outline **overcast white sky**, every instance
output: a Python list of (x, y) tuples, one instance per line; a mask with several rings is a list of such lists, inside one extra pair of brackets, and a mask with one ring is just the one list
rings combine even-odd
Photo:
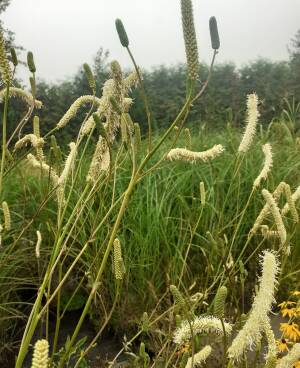
[[(184, 60), (184, 49), (181, 31), (180, 8), (180, 0), (11, 0), (11, 4), (2, 18), (5, 26), (16, 33), (16, 42), (34, 53), (39, 77), (52, 81), (73, 75), (84, 62), (91, 62), (99, 47), (108, 48), (112, 59), (116, 59), (125, 67), (131, 66), (125, 49), (119, 43), (114, 24), (116, 18), (122, 18), (129, 37), (132, 50), (139, 64), (147, 68), (162, 64), (174, 64)], [(241, 64), (259, 57), (265, 57), (274, 60), (283, 60), (288, 58), (287, 45), (300, 27), (300, 0), (194, 0), (195, 23), (197, 29), (200, 57), (203, 61), (208, 61), (211, 54), (208, 24), (209, 16), (216, 15), (218, 22), (221, 41), (221, 48), (217, 62), (232, 61)]]

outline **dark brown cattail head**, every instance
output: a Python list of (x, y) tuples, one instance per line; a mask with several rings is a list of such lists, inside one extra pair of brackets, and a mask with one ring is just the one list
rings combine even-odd
[(120, 19), (116, 19), (115, 23), (117, 32), (122, 46), (127, 48), (129, 45), (129, 40), (126, 31), (122, 22)]
[(217, 50), (220, 48), (220, 42), (218, 30), (217, 21), (215, 17), (214, 16), (210, 18), (209, 23), (210, 33), (212, 49)]
[(36, 69), (34, 61), (33, 53), (30, 50), (27, 54), (27, 64), (30, 71), (30, 72), (35, 73), (36, 71)]

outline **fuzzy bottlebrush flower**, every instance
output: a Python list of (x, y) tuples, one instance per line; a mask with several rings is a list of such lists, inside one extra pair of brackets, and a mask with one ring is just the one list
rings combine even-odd
[(4, 228), (7, 232), (8, 231), (11, 229), (11, 217), (9, 207), (6, 201), (3, 201), (2, 203), (2, 207), (4, 219)]
[(40, 257), (40, 246), (42, 241), (42, 237), (40, 231), (38, 231), (40, 230), (36, 231), (37, 236), (37, 240), (35, 250), (35, 254), (37, 259), (41, 258)]
[(271, 239), (275, 239), (279, 238), (279, 234), (277, 230), (269, 230), (269, 229), (268, 225), (261, 225), (261, 233), (263, 237), (270, 240)]
[(292, 215), (295, 210), (295, 205), (298, 200), (299, 200), (300, 196), (300, 185), (291, 196), (290, 201), (287, 201), (287, 202), (283, 208), (282, 210), (282, 214), (285, 215), (290, 211), (291, 211)]
[(60, 120), (57, 125), (57, 129), (60, 129), (64, 127), (68, 124), (71, 119), (75, 117), (79, 109), (83, 106), (88, 104), (92, 104), (94, 102), (97, 107), (100, 103), (100, 99), (94, 96), (90, 95), (83, 95), (85, 96), (81, 96), (76, 100), (75, 100), (68, 110)]
[(263, 188), (262, 193), (262, 194), (268, 205), (275, 221), (278, 233), (279, 236), (282, 244), (284, 244), (286, 241), (287, 236), (285, 227), (278, 207), (273, 196), (272, 195), (268, 190), (264, 189)]
[(27, 161), (31, 168), (40, 172), (42, 171), (45, 175), (49, 176), (51, 180), (54, 187), (56, 187), (58, 184), (58, 176), (54, 170), (47, 164), (43, 161), (38, 161), (36, 157), (34, 155), (30, 154), (28, 154), (27, 157)]
[(6, 54), (6, 50), (4, 37), (2, 28), (0, 28), (0, 69), (2, 80), (4, 81), (5, 85), (9, 85), (11, 80), (11, 75), (12, 75), (9, 64), (8, 59)]
[(225, 303), (228, 292), (227, 287), (225, 286), (221, 286), (218, 290), (215, 297), (214, 302), (214, 310), (213, 314), (220, 319), (224, 317), (225, 307)]
[[(217, 318), (212, 316), (206, 316), (204, 317), (196, 317), (191, 323), (192, 329), (194, 335), (201, 334), (214, 334), (219, 336), (223, 336), (223, 330), (221, 321)], [(174, 337), (174, 343), (181, 345), (187, 341), (191, 338), (191, 330), (190, 325), (187, 321), (183, 321), (180, 327), (175, 330)], [(228, 323), (224, 322), (226, 335), (230, 335), (232, 331), (232, 326)]]
[(33, 355), (31, 368), (47, 368), (49, 359), (48, 358), (49, 350), (49, 346), (48, 341), (43, 339), (44, 340), (39, 340), (35, 343)]
[(246, 153), (249, 149), (251, 145), (256, 132), (256, 128), (258, 119), (260, 115), (258, 111), (258, 98), (256, 94), (252, 94), (248, 95), (247, 100), (247, 118), (246, 123), (247, 121), (246, 129), (243, 136), (242, 140), (238, 149), (238, 152), (242, 153)]
[(113, 260), (113, 264), (114, 272), (116, 280), (122, 280), (125, 273), (125, 268), (122, 255), (121, 245), (119, 239), (115, 239), (114, 243)]
[(64, 196), (64, 186), (68, 178), (70, 172), (74, 164), (77, 153), (77, 148), (75, 143), (71, 142), (69, 145), (70, 149), (70, 152), (66, 160), (64, 168), (61, 174), (58, 179), (57, 184), (57, 189), (56, 191), (57, 195), (57, 199), (59, 203), (63, 204), (65, 199)]
[[(28, 92), (23, 90), (24, 89), (14, 87), (10, 87), (9, 93), (9, 97), (19, 98), (23, 100), (26, 104), (30, 106), (34, 105), (35, 108), (40, 109), (42, 106), (42, 102), (38, 100), (34, 100), (32, 94)], [(4, 100), (6, 91), (7, 90), (3, 89), (0, 92), (0, 102), (2, 102)]]
[(198, 50), (197, 43), (195, 28), (194, 23), (193, 11), (192, 0), (181, 0), (181, 5), (182, 23), (186, 54), (189, 78), (192, 80), (196, 80), (198, 76), (199, 70)]
[(295, 362), (296, 363), (300, 358), (300, 343), (296, 343), (286, 356), (279, 360), (279, 361), (276, 366), (276, 368), (291, 368)]
[[(282, 211), (282, 214), (286, 214), (289, 211), (291, 211), (294, 222), (298, 222), (298, 216), (297, 211), (295, 206), (295, 202), (293, 196), (291, 193), (290, 188), (288, 184), (284, 182), (281, 182), (277, 187), (273, 193), (273, 196), (276, 203), (279, 199), (283, 192), (284, 193), (285, 193), (288, 202), (285, 206)], [(261, 226), (263, 222), (266, 217), (270, 212), (270, 207), (268, 203), (265, 204), (265, 205), (258, 216), (250, 232), (250, 233), (255, 234), (260, 227), (261, 229)], [(288, 207), (287, 211), (284, 210)]]
[(277, 360), (277, 347), (275, 337), (269, 319), (267, 319), (264, 323), (264, 332), (267, 340), (268, 346), (268, 352), (265, 359), (266, 359), (266, 363), (265, 368), (274, 368)]
[(205, 185), (203, 181), (201, 181), (200, 184), (200, 201), (202, 206), (205, 206), (206, 200), (206, 196)]
[(248, 318), (243, 327), (233, 341), (228, 351), (229, 357), (234, 360), (240, 360), (247, 351), (258, 344), (261, 339), (261, 332), (267, 320), (268, 322), (268, 314), (274, 301), (274, 292), (277, 281), (276, 277), (279, 271), (278, 262), (274, 253), (267, 251), (263, 253), (262, 262), (262, 275), (260, 278), (260, 287), (258, 292), (254, 299), (253, 305)]
[(28, 134), (26, 135), (15, 143), (15, 151), (24, 147), (29, 143), (31, 143), (34, 148), (39, 148), (43, 146), (44, 144), (44, 139), (42, 138), (37, 137), (35, 134)]
[(262, 146), (262, 150), (265, 156), (265, 159), (263, 168), (259, 175), (255, 180), (253, 185), (254, 187), (258, 187), (260, 184), (262, 180), (266, 180), (269, 172), (270, 172), (271, 169), (273, 164), (272, 151), (271, 145), (268, 143)]
[(132, 88), (137, 86), (138, 82), (138, 76), (136, 71), (135, 71), (131, 73), (126, 77), (125, 76), (124, 82), (124, 86), (125, 90), (129, 92), (131, 89)]
[(202, 152), (196, 152), (188, 150), (183, 148), (179, 148), (171, 149), (169, 153), (167, 155), (167, 159), (172, 161), (173, 160), (185, 161), (190, 162), (202, 161), (204, 162), (215, 159), (218, 156), (224, 151), (224, 147), (223, 146), (219, 144), (212, 147), (212, 148)]
[(71, 170), (75, 160), (77, 152), (76, 144), (73, 142), (72, 141), (69, 145), (70, 149), (70, 152), (66, 160), (64, 168), (58, 180), (58, 185), (63, 185), (66, 181), (68, 177), (70, 170)]
[(100, 136), (96, 146), (87, 177), (87, 181), (96, 184), (101, 174), (106, 172), (109, 170), (110, 164), (110, 154), (108, 146), (106, 140), (102, 137)]
[[(189, 358), (185, 368), (191, 368), (196, 367), (202, 365), (203, 362), (204, 364), (206, 360), (210, 354), (211, 354), (212, 350), (211, 346), (207, 345), (197, 353), (195, 354), (193, 358), (191, 357)], [(193, 361), (193, 366), (192, 364)]]

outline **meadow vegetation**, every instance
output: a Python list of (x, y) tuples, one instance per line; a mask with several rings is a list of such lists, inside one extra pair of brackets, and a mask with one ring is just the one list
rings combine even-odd
[[(218, 129), (196, 119), (192, 109), (210, 94), (209, 82), (213, 81), (213, 67), (220, 45), (216, 18), (209, 20), (212, 48), (212, 63), (206, 73), (207, 81), (199, 83), (199, 62), (191, 0), (181, 0), (182, 21), (187, 60), (187, 77), (179, 92), (178, 106), (162, 124), (158, 124), (159, 116), (155, 115), (147, 91), (147, 85), (131, 51), (128, 36), (121, 20), (116, 20), (116, 28), (122, 45), (133, 62), (134, 72), (124, 72), (117, 61), (110, 62), (109, 78), (99, 87), (91, 68), (85, 63), (83, 71), (89, 91), (63, 107), (63, 113), (46, 132), (37, 91), (35, 62), (32, 53), (28, 53), (27, 62), (30, 75), (30, 92), (15, 86), (13, 76), (19, 60), (11, 48), (9, 60), (2, 33), (0, 39), (0, 70), (4, 87), (0, 94), (3, 101), (0, 188), (0, 361), (7, 366), (24, 367), (28, 355), (33, 368), (62, 367), (89, 367), (88, 355), (106, 330), (114, 331), (120, 342), (120, 352), (105, 366), (116, 367), (125, 355), (128, 367), (263, 367), (292, 368), (300, 365), (300, 310), (299, 291), (300, 255), (298, 201), (300, 197), (300, 139), (298, 132), (300, 107), (295, 96), (282, 102), (284, 106), (267, 125), (261, 114), (260, 96), (249, 89), (244, 112), (239, 111), (239, 122), (229, 113), (222, 115), (223, 127)], [(74, 330), (62, 346), (58, 343), (63, 319), (76, 310), (79, 316)], [(20, 99), (28, 108), (25, 116), (10, 128), (8, 123), (19, 114), (13, 111), (13, 99)], [(94, 324), (93, 340), (77, 339), (86, 319)], [(131, 112), (138, 92), (144, 108), (140, 112), (141, 126)], [(270, 316), (280, 311), (284, 319), (277, 331), (272, 326)], [(70, 127), (77, 123), (76, 136)], [(72, 142), (63, 143), (71, 135)]]

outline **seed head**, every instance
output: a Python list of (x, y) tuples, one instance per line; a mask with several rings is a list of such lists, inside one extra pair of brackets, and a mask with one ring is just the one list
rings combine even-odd
[(34, 348), (32, 363), (31, 368), (47, 368), (48, 366), (48, 361), (49, 345), (47, 340), (39, 340), (35, 343)]
[(224, 147), (221, 145), (214, 145), (212, 148), (202, 152), (196, 152), (181, 148), (179, 148), (171, 149), (167, 156), (167, 159), (173, 161), (171, 160), (176, 160), (190, 162), (202, 161), (204, 162), (212, 160), (218, 156), (224, 151)]
[(227, 288), (226, 286), (222, 286), (218, 289), (214, 302), (214, 310), (213, 314), (220, 319), (224, 317), (225, 305), (226, 299), (228, 292)]
[(195, 29), (194, 22), (192, 0), (181, 0), (181, 5), (182, 23), (186, 54), (187, 59), (188, 73), (190, 80), (196, 80), (198, 76), (199, 70), (198, 49)]
[(246, 352), (254, 346), (256, 346), (260, 343), (261, 337), (265, 323), (268, 321), (268, 313), (270, 312), (274, 299), (274, 294), (277, 281), (277, 276), (279, 269), (278, 262), (274, 253), (267, 251), (263, 253), (261, 264), (262, 262), (262, 274), (260, 278), (260, 285), (259, 290), (255, 296), (251, 311), (247, 320), (243, 327), (233, 341), (228, 351), (228, 357), (236, 361), (240, 360)]
[(212, 48), (217, 51), (220, 47), (220, 42), (218, 30), (217, 21), (215, 17), (214, 16), (210, 18), (209, 23), (210, 35)]
[[(193, 368), (202, 365), (206, 360), (210, 354), (211, 354), (212, 350), (211, 346), (207, 345), (197, 353), (195, 354), (193, 358), (191, 356), (188, 360), (187, 364), (185, 368)], [(192, 367), (192, 363), (193, 361), (193, 365)]]
[(2, 29), (0, 29), (0, 70), (2, 78), (6, 86), (10, 84), (11, 78), (11, 72), (7, 56), (6, 52), (5, 43), (4, 37)]
[[(193, 320), (191, 322), (192, 327), (193, 335), (210, 334), (221, 336), (224, 334), (222, 324), (219, 318), (211, 316), (207, 316), (203, 317), (197, 317)], [(187, 321), (183, 321), (180, 327), (175, 330), (174, 337), (173, 339), (175, 343), (181, 345), (191, 339), (192, 335), (190, 325)], [(226, 335), (230, 335), (232, 331), (232, 326), (228, 323), (224, 321), (225, 331)]]
[(246, 121), (247, 123), (245, 131), (242, 140), (238, 149), (238, 152), (242, 153), (246, 153), (249, 149), (253, 141), (256, 132), (257, 122), (260, 115), (258, 111), (258, 99), (257, 95), (254, 93), (247, 96), (247, 117)]
[(27, 54), (27, 64), (29, 69), (31, 73), (35, 73), (36, 72), (36, 68), (35, 66), (33, 54), (30, 50)]
[(42, 241), (42, 237), (40, 231), (38, 231), (40, 230), (36, 231), (37, 236), (37, 240), (35, 250), (35, 254), (37, 259), (41, 258), (40, 257), (40, 246)]
[(124, 26), (122, 21), (120, 19), (116, 19), (115, 23), (117, 32), (122, 46), (127, 48), (129, 45), (129, 40)]
[(4, 228), (7, 232), (8, 231), (11, 229), (11, 218), (10, 211), (8, 205), (6, 201), (3, 201), (2, 203), (2, 207), (4, 219)]
[(84, 71), (88, 82), (89, 86), (93, 92), (94, 95), (96, 92), (96, 83), (92, 72), (88, 64), (86, 62), (83, 66)]
[(114, 268), (114, 272), (116, 280), (122, 280), (125, 273), (125, 268), (123, 260), (122, 255), (121, 245), (119, 239), (115, 239), (114, 242), (114, 250), (113, 254)]

